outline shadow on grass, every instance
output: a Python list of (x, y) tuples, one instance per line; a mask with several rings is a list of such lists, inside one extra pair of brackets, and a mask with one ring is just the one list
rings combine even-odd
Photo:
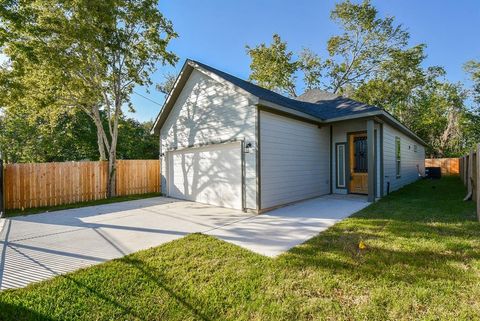
[[(440, 181), (423, 181), (404, 188), (330, 228), (314, 238), (275, 259), (266, 258), (209, 236), (198, 234), (191, 235), (156, 249), (130, 255), (101, 267), (91, 267), (84, 275), (72, 273), (61, 277), (70, 282), (47, 283), (21, 292), (9, 292), (8, 303), (0, 303), (0, 320), (49, 320), (48, 317), (24, 308), (38, 304), (38, 298), (59, 309), (48, 314), (53, 316), (60, 311), (74, 311), (86, 319), (112, 319), (116, 316), (123, 319), (147, 319), (157, 312), (165, 319), (172, 316), (177, 318), (206, 320), (235, 318), (278, 319), (334, 319), (344, 312), (345, 319), (366, 319), (361, 309), (372, 309), (372, 319), (388, 319), (386, 311), (394, 313), (397, 308), (410, 319), (430, 318), (423, 313), (430, 308), (435, 314), (444, 307), (446, 302), (455, 302), (469, 316), (477, 316), (466, 298), (457, 299), (456, 290), (468, 296), (474, 290), (466, 285), (479, 283), (474, 264), (480, 260), (480, 224), (474, 220), (474, 204), (462, 201), (464, 190), (458, 179), (447, 178)], [(72, 310), (92, 302), (103, 307), (97, 312)], [(66, 291), (72, 302), (65, 301), (51, 294)], [(439, 319), (455, 319), (455, 313), (443, 312)], [(82, 295), (89, 300), (73, 302)], [(361, 241), (367, 245), (365, 249), (358, 248)], [(325, 309), (325, 315), (317, 315), (321, 309)], [(422, 294), (427, 298), (419, 304)], [(450, 305), (444, 309), (455, 310)]]
[(177, 292), (167, 285), (169, 283), (165, 279), (165, 277), (159, 269), (155, 269), (146, 265), (144, 261), (136, 259), (130, 256), (125, 257), (121, 260), (136, 269), (149, 279), (155, 283), (159, 287), (168, 293), (170, 297), (174, 299), (182, 306), (192, 313), (196, 320), (202, 320), (207, 321), (215, 319), (208, 317), (195, 307), (199, 305), (199, 302), (189, 302), (187, 298), (181, 295), (176, 293)]
[(41, 314), (37, 312), (16, 304), (1, 302), (0, 300), (0, 321), (8, 321), (13, 320), (17, 321), (30, 320), (41, 320), (48, 321), (53, 319), (45, 315)]
[[(445, 280), (468, 281), (471, 277), (464, 272), (470, 261), (480, 260), (480, 249), (478, 241), (480, 237), (480, 224), (476, 222), (475, 207), (472, 202), (462, 202), (464, 190), (457, 178), (450, 177), (435, 181), (427, 180), (409, 186), (385, 198), (332, 227), (318, 236), (295, 248), (278, 259), (295, 270), (308, 266), (346, 275), (356, 275), (359, 279), (377, 277), (392, 282), (402, 282), (411, 283), (420, 280), (438, 281)], [(360, 240), (367, 246), (362, 251), (359, 246)]]

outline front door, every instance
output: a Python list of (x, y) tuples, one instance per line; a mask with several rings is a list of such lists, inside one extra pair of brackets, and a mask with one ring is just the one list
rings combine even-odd
[(367, 144), (367, 135), (364, 131), (361, 133), (349, 134), (349, 158), (350, 176), (349, 189), (350, 193), (368, 194), (368, 161), (367, 157), (368, 153)]

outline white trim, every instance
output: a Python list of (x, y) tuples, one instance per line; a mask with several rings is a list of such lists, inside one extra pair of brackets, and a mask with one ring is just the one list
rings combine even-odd
[(167, 106), (170, 102), (172, 95), (172, 94), (176, 89), (180, 80), (184, 74), (186, 70), (189, 65), (187, 60), (182, 68), (182, 69), (178, 75), (172, 88), (172, 89), (167, 96), (163, 105), (160, 111), (155, 120), (151, 130), (149, 133), (154, 134), (159, 122), (161, 117), (165, 111)]

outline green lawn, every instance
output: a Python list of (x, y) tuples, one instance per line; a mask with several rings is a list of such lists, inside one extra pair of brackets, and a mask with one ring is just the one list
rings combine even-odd
[[(480, 224), (475, 221), (474, 204), (460, 201), (466, 192), (457, 178), (445, 178), (439, 181), (421, 181), (396, 192), (276, 259), (267, 258), (208, 236), (197, 234), (148, 250), (21, 289), (0, 293), (0, 317), (7, 320), (51, 319), (116, 320), (121, 319), (136, 320), (323, 320), (415, 320), (480, 320)], [(361, 251), (358, 246), (362, 240), (367, 248)]]
[(163, 194), (159, 193), (148, 193), (146, 194), (140, 194), (124, 196), (119, 196), (111, 198), (95, 200), (84, 202), (75, 203), (56, 206), (42, 207), (35, 208), (21, 209), (6, 210), (6, 217), (10, 217), (42, 213), (46, 212), (50, 212), (68, 209), (99, 205), (121, 202), (141, 199), (160, 196)]

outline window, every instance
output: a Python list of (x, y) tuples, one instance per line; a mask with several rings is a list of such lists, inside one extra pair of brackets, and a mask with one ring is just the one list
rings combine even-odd
[(414, 152), (417, 152), (418, 150), (418, 149), (417, 145), (414, 145)]
[(337, 143), (336, 148), (336, 182), (337, 188), (345, 188), (346, 186), (345, 169), (345, 148), (346, 144), (344, 143)]
[(401, 142), (399, 137), (396, 137), (395, 140), (395, 151), (396, 169), (396, 175), (398, 179), (401, 175)]

